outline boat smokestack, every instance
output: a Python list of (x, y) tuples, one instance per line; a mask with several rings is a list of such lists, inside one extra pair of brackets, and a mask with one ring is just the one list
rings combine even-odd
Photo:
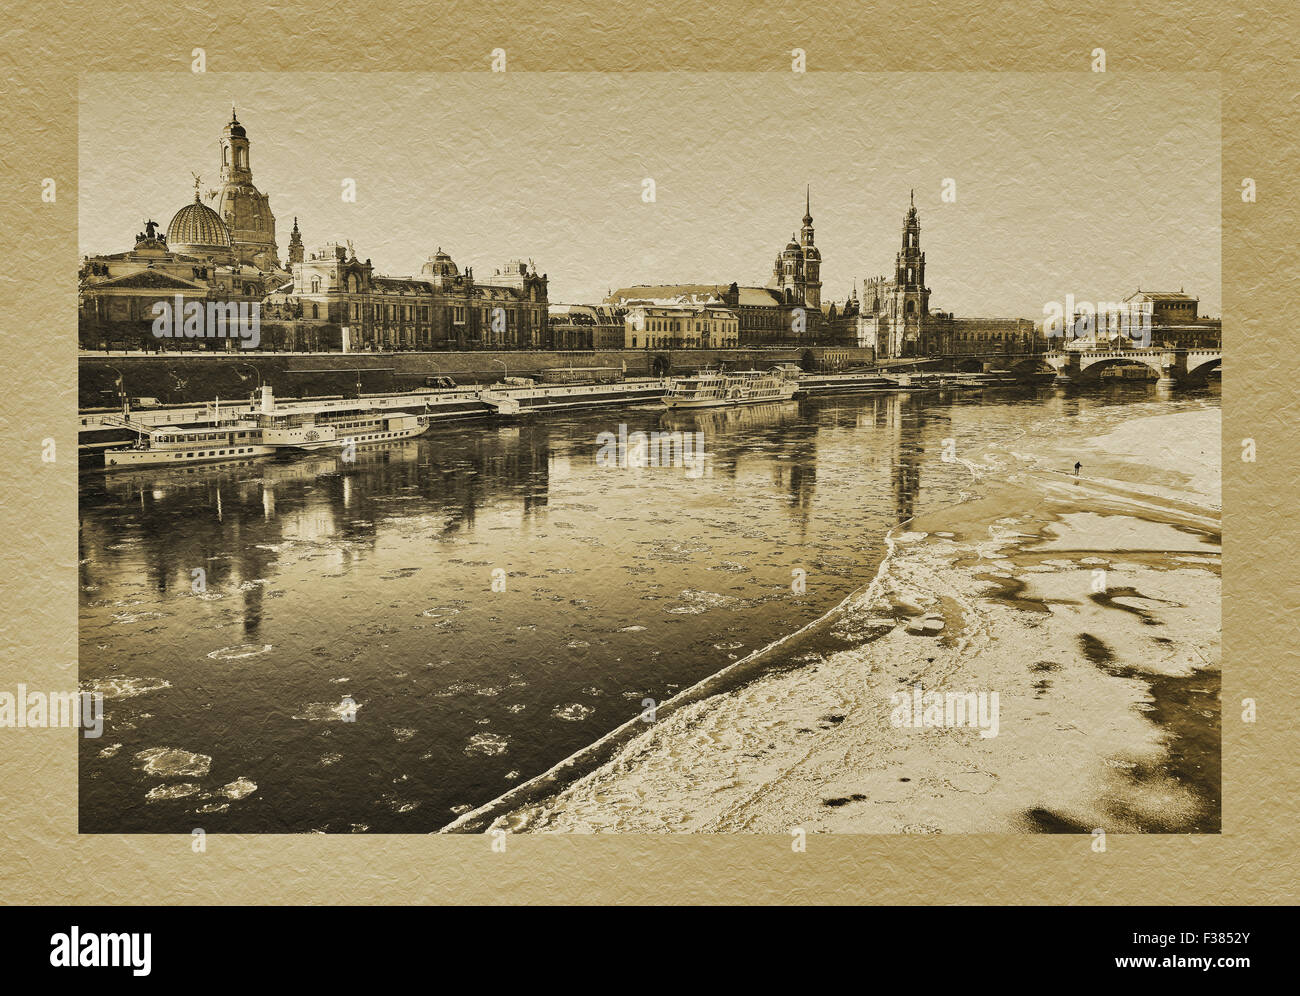
[(263, 385), (261, 389), (261, 414), (273, 414), (275, 407), (275, 403), (271, 385)]

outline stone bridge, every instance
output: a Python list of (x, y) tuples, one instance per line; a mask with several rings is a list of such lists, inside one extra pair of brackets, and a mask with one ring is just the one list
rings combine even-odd
[(1149, 348), (1139, 349), (1058, 351), (1041, 354), (1041, 360), (1055, 370), (1058, 382), (1064, 383), (1098, 378), (1104, 369), (1119, 365), (1142, 364), (1155, 371), (1159, 379), (1156, 386), (1171, 387), (1186, 383), (1203, 381), (1210, 369), (1221, 365), (1221, 349), (1189, 349)]

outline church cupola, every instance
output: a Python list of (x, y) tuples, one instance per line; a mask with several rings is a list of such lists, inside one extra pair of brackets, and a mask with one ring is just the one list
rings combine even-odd
[(249, 144), (244, 127), (239, 123), (232, 106), (232, 119), (225, 127), (221, 140), (222, 161), (221, 168), (221, 179), (223, 183), (238, 182), (251, 182), (251, 167), (249, 161)]
[(232, 106), (232, 115), (221, 136), (221, 188), (208, 194), (215, 199), (214, 207), (230, 231), (233, 249), (238, 262), (268, 271), (280, 269), (274, 218), (267, 195), (259, 191), (253, 182), (249, 155), (250, 141)]

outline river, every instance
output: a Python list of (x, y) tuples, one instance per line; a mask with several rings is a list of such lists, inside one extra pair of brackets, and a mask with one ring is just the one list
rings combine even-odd
[[(961, 500), (972, 483), (967, 456), (1076, 417), (1136, 404), (1146, 414), (1198, 402), (1195, 394), (1161, 400), (1147, 384), (1120, 383), (1077, 393), (1050, 388), (846, 396), (673, 416), (654, 406), (542, 415), (517, 427), (477, 421), (437, 426), (420, 439), (359, 450), (355, 461), (319, 454), (159, 471), (82, 470), (80, 500), (80, 677), (83, 689), (106, 694), (104, 736), (80, 741), (81, 832), (431, 832), (543, 771), (646, 709), (815, 619), (871, 580), (885, 553), (885, 534), (901, 521)], [(602, 443), (621, 432), (699, 432), (705, 457), (679, 466), (602, 465)]]

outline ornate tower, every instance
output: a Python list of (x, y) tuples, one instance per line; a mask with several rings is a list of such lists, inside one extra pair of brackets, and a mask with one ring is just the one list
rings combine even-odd
[(919, 355), (927, 348), (926, 337), (928, 314), (929, 289), (925, 285), (925, 256), (920, 247), (920, 226), (912, 192), (908, 211), (903, 226), (901, 251), (896, 255), (896, 271), (893, 283), (890, 349), (893, 356)]
[(772, 278), (769, 282), (768, 287), (779, 292), (783, 303), (790, 306), (802, 307), (819, 315), (821, 282), (819, 276), (820, 254), (814, 243), (814, 231), (810, 209), (810, 194), (806, 194), (806, 211), (802, 220), (803, 224), (798, 236), (792, 234), (790, 241), (775, 259)]
[(304, 258), (304, 248), (296, 217), (295, 216), (288, 249), (288, 262), (291, 267), (296, 263), (301, 263)]
[(269, 198), (253, 184), (249, 155), (249, 141), (243, 125), (239, 123), (232, 106), (232, 118), (223, 131), (220, 142), (222, 160), (221, 167), (222, 188), (211, 193), (216, 199), (215, 208), (230, 231), (236, 262), (265, 270), (277, 270), (281, 268), (275, 236), (275, 220), (269, 206)]
[(800, 236), (800, 244), (805, 247), (812, 246), (814, 242), (814, 229), (812, 224), (813, 219), (810, 213), (810, 187), (806, 187), (806, 209), (805, 214), (802, 220), (802, 226)]
[(251, 167), (249, 161), (249, 142), (244, 128), (238, 121), (232, 105), (232, 120), (226, 125), (221, 138), (222, 164), (221, 169), (221, 180), (223, 184), (234, 183), (252, 183)]
[(922, 316), (928, 313), (928, 302), (929, 290), (925, 286), (925, 256), (920, 247), (920, 228), (913, 192), (909, 209), (903, 225), (902, 248), (896, 259), (895, 283), (901, 298), (902, 310), (905, 315), (916, 314)]
[(810, 212), (810, 188), (806, 188), (806, 211), (802, 220), (803, 224), (800, 235), (800, 242), (803, 258), (803, 283), (800, 296), (806, 307), (815, 312), (820, 311), (820, 294), (822, 285), (819, 276), (820, 254), (814, 243), (813, 219)]

